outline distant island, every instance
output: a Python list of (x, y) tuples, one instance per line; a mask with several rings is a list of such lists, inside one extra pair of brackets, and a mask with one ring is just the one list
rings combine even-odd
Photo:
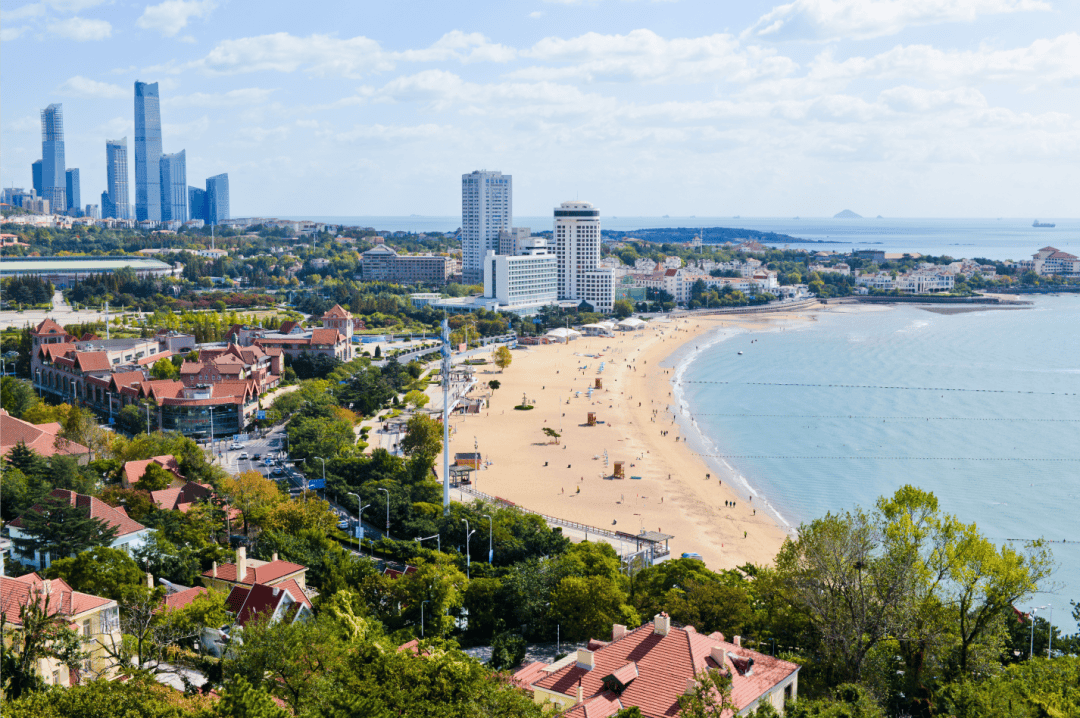
[(624, 231), (602, 229), (602, 236), (606, 239), (618, 240), (635, 239), (658, 243), (682, 243), (691, 241), (695, 236), (700, 236), (704, 244), (722, 244), (726, 242), (740, 243), (749, 240), (772, 245), (795, 244), (846, 244), (838, 241), (805, 239), (772, 232), (765, 232), (747, 229), (726, 227), (700, 228), (681, 228), (653, 228)]
[(848, 209), (846, 209), (836, 214), (833, 218), (838, 219), (860, 219), (864, 217)]

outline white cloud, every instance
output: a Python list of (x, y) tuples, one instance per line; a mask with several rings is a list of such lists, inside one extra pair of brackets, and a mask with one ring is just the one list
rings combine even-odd
[(108, 22), (103, 20), (72, 17), (65, 20), (58, 21), (48, 24), (48, 30), (52, 33), (71, 40), (80, 41), (93, 41), (106, 39), (112, 35), (112, 25)]
[(527, 17), (530, 19), (538, 19), (544, 15), (544, 11), (532, 11)]
[(397, 52), (385, 51), (377, 41), (361, 36), (342, 40), (325, 34), (300, 37), (284, 32), (261, 36), (228, 40), (220, 43), (204, 58), (190, 65), (214, 74), (230, 74), (259, 71), (293, 72), (302, 69), (315, 75), (339, 75), (351, 77), (392, 70), (398, 62), (444, 62), (455, 60), (465, 63), (476, 62), (506, 62), (516, 55), (512, 48), (489, 42), (482, 34), (451, 31), (427, 48)]
[(0, 41), (6, 42), (14, 40), (21, 36), (26, 31), (27, 27), (8, 28), (4, 28), (0, 29)]
[(569, 39), (550, 37), (540, 41), (521, 55), (549, 63), (563, 63), (558, 66), (533, 66), (509, 74), (511, 78), (533, 80), (557, 80), (573, 78), (589, 81), (670, 82), (714, 82), (729, 81), (744, 82), (765, 76), (785, 76), (795, 71), (799, 66), (789, 58), (777, 55), (774, 51), (755, 47), (742, 48), (737, 39), (727, 34), (717, 34), (703, 37), (666, 39), (648, 29), (638, 29), (623, 35), (605, 35), (593, 32)]
[(164, 103), (169, 106), (182, 107), (226, 107), (251, 105), (264, 103), (275, 90), (258, 88), (244, 88), (216, 94), (194, 93), (165, 99)]
[(159, 4), (146, 7), (143, 13), (136, 21), (137, 26), (143, 29), (156, 30), (167, 36), (174, 36), (184, 28), (192, 18), (206, 17), (216, 6), (215, 0), (167, 0)]
[(433, 124), (428, 124), (413, 126), (396, 126), (378, 124), (374, 125), (356, 125), (350, 130), (335, 134), (334, 138), (340, 141), (348, 141), (367, 140), (403, 142), (440, 139), (455, 133), (452, 127)]
[(788, 4), (779, 6), (762, 16), (743, 35), (773, 40), (827, 41), (837, 39), (862, 39), (894, 34), (907, 27), (957, 21), (970, 22), (980, 15), (1051, 9), (1048, 3), (1041, 0), (796, 0)]
[(922, 81), (933, 81), (946, 83), (1005, 82), (1018, 84), (1028, 89), (1050, 85), (1074, 85), (1080, 78), (1080, 34), (1068, 33), (1055, 38), (1037, 40), (1027, 47), (999, 50), (986, 48), (970, 51), (956, 51), (942, 50), (926, 45), (897, 46), (883, 53), (869, 57), (852, 57), (836, 62), (830, 52), (821, 53), (811, 64), (809, 75), (812, 80), (848, 82), (857, 79), (918, 78)]
[(116, 85), (93, 80), (77, 74), (63, 83), (57, 89), (58, 93), (80, 97), (108, 99), (126, 99), (131, 96), (131, 92)]
[(33, 17), (41, 16), (45, 11), (45, 6), (41, 3), (31, 3), (12, 10), (0, 10), (0, 18), (5, 22)]
[(75, 13), (87, 8), (96, 6), (102, 4), (108, 0), (44, 0), (44, 4), (47, 5), (60, 12)]

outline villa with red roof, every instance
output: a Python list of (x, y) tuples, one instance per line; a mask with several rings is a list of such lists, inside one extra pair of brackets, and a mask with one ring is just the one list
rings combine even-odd
[(130, 489), (140, 480), (145, 473), (149, 465), (154, 464), (173, 475), (173, 480), (170, 486), (182, 486), (187, 479), (179, 472), (179, 464), (173, 455), (161, 455), (144, 460), (126, 462), (123, 466), (121, 472), (121, 481), (123, 488)]
[(41, 456), (48, 457), (58, 454), (75, 456), (80, 464), (86, 464), (90, 458), (89, 448), (65, 439), (57, 439), (62, 428), (59, 423), (54, 422), (36, 425), (11, 416), (6, 410), (0, 409), (0, 457), (6, 456), (20, 441)]
[[(48, 496), (65, 499), (71, 504), (85, 509), (91, 518), (99, 519), (107, 525), (117, 529), (117, 534), (110, 545), (111, 548), (123, 550), (130, 554), (145, 544), (153, 530), (137, 522), (129, 517), (122, 507), (113, 507), (97, 498), (62, 489), (55, 489)], [(48, 568), (53, 560), (65, 558), (61, 556), (52, 556), (47, 552), (43, 555), (36, 550), (33, 556), (19, 554), (13, 545), (13, 556), (23, 564), (30, 565), (37, 569)], [(28, 513), (41, 511), (43, 505), (35, 504), (22, 515), (9, 523), (10, 536), (13, 540), (27, 537), (23, 529), (23, 519)]]
[(731, 709), (724, 716), (742, 716), (768, 701), (782, 715), (787, 703), (797, 697), (799, 665), (743, 648), (739, 635), (727, 641), (722, 633), (700, 634), (692, 627), (673, 627), (667, 614), (660, 613), (652, 621), (632, 631), (619, 624), (613, 626), (612, 641), (593, 640), (583, 648), (552, 664), (533, 662), (513, 675), (514, 682), (532, 694), (537, 703), (555, 703), (567, 718), (591, 718), (611, 716), (623, 708), (637, 707), (646, 718), (656, 718), (679, 715), (679, 696), (692, 693), (703, 670), (720, 671), (731, 677)]
[(247, 557), (245, 547), (241, 546), (236, 550), (236, 563), (218, 565), (215, 561), (212, 568), (202, 573), (202, 579), (205, 586), (218, 590), (231, 592), (234, 587), (250, 587), (257, 583), (274, 586), (293, 579), (302, 591), (306, 586), (306, 566), (279, 560), (275, 552), (270, 562)]
[[(35, 602), (46, 607), (49, 615), (61, 615), (68, 623), (71, 630), (77, 632), (82, 637), (82, 649), (88, 655), (75, 672), (51, 658), (39, 658), (34, 668), (48, 685), (70, 686), (83, 680), (101, 677), (111, 678), (116, 671), (104, 648), (119, 645), (121, 638), (117, 601), (75, 591), (62, 579), (43, 580), (37, 573), (30, 573), (16, 578), (0, 575), (0, 609), (7, 621), (5, 632), (15, 633), (22, 629), (20, 608)], [(5, 642), (11, 640), (11, 636), (5, 635)]]

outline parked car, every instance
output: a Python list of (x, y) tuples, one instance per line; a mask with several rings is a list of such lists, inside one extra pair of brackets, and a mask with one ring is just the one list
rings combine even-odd
[(239, 455), (238, 460), (245, 460), (249, 459), (249, 454), (245, 451)]
[(258, 460), (262, 458), (262, 457), (261, 453), (255, 453), (252, 458), (255, 460)]
[(276, 477), (279, 476), (283, 475), (284, 473), (281, 468), (277, 467), (274, 467), (270, 473), (271, 473), (271, 475)]
[(234, 442), (229, 446), (229, 450), (235, 451), (240, 450), (244, 447), (239, 443)]

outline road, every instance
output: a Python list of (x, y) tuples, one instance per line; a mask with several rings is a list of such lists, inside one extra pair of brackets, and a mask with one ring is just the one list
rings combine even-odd
[[(55, 321), (62, 326), (70, 324), (104, 321), (105, 316), (103, 312), (98, 309), (82, 309), (75, 311), (64, 299), (60, 291), (55, 291), (52, 302), (54, 308), (50, 310), (28, 310), (21, 313), (14, 311), (6, 311), (0, 312), (0, 329), (13, 328), (21, 328), (26, 325), (35, 326), (47, 317), (51, 317)], [(111, 318), (122, 313), (114, 308), (110, 312)], [(121, 312), (127, 314), (136, 314), (134, 310)]]

